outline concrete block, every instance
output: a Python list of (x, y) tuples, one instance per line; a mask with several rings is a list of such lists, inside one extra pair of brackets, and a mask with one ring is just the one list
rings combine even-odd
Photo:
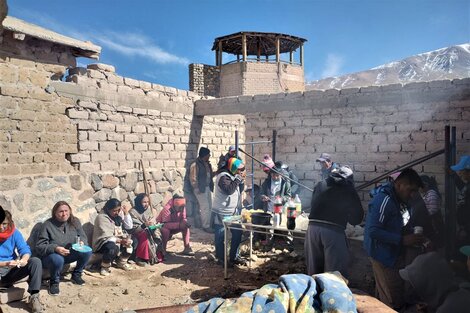
[(79, 121), (78, 126), (78, 130), (97, 130), (97, 124), (96, 122), (88, 121)]
[(90, 162), (90, 154), (88, 153), (76, 153), (78, 154), (73, 154), (69, 155), (69, 160), (73, 163), (79, 163)]
[(127, 142), (139, 142), (140, 140), (139, 136), (135, 134), (124, 134), (124, 141)]
[(99, 150), (102, 151), (116, 151), (117, 149), (116, 143), (114, 142), (100, 142), (99, 145)]
[(92, 63), (94, 64), (89, 64), (87, 65), (87, 69), (91, 69), (101, 71), (113, 73), (115, 72), (115, 68), (114, 66), (102, 63)]
[(0, 291), (0, 303), (3, 304), (9, 303), (15, 301), (22, 300), (26, 295), (27, 285), (26, 281), (21, 283), (17, 284), (16, 283), (14, 287), (6, 288), (1, 288)]
[(116, 124), (116, 132), (120, 132), (129, 133), (131, 132), (131, 127), (130, 125), (120, 124)]
[(88, 119), (89, 115), (90, 114), (86, 111), (81, 111), (74, 109), (67, 109), (66, 112), (66, 114), (69, 118), (74, 119)]

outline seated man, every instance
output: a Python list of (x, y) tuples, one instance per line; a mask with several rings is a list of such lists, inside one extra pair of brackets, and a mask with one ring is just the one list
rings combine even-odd
[(190, 233), (189, 229), (191, 226), (187, 221), (186, 215), (185, 200), (184, 196), (175, 193), (173, 197), (169, 200), (160, 213), (157, 218), (157, 223), (164, 223), (163, 227), (160, 229), (162, 236), (162, 244), (164, 252), (166, 252), (167, 243), (173, 234), (182, 233), (184, 243), (184, 247), (183, 254), (192, 256), (194, 254), (190, 246)]

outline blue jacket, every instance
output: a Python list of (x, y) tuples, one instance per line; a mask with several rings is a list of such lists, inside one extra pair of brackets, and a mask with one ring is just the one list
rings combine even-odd
[(393, 184), (390, 183), (380, 187), (369, 204), (369, 208), (366, 221), (364, 236), (364, 248), (369, 256), (379, 262), (388, 267), (392, 267), (400, 254), (401, 250), (402, 229), (404, 225), (402, 215), (400, 211), (400, 202), (393, 189)]
[(15, 252), (15, 248), (16, 248), (20, 256), (27, 254), (31, 255), (31, 249), (25, 241), (22, 235), (17, 228), (15, 229), (12, 235), (8, 238), (4, 242), (0, 243), (0, 261), (9, 261), (17, 259), (17, 256)]

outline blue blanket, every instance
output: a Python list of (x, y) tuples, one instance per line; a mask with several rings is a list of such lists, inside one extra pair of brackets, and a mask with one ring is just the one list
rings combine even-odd
[(357, 312), (356, 305), (352, 292), (347, 286), (343, 277), (338, 272), (332, 273), (324, 273), (311, 276), (303, 274), (293, 274), (281, 276), (278, 284), (269, 284), (265, 285), (259, 289), (244, 293), (237, 299), (229, 299), (215, 298), (199, 304), (190, 309), (187, 313), (229, 313), (233, 312), (246, 313), (289, 313), (312, 312), (341, 312), (348, 313)]

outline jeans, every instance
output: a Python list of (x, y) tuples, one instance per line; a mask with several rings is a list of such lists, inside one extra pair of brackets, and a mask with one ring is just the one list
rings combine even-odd
[[(214, 240), (215, 244), (216, 256), (219, 261), (224, 261), (224, 226), (219, 224), (214, 224)], [(232, 236), (230, 246), (229, 261), (234, 261), (238, 256), (238, 249), (241, 242), (243, 231), (240, 229), (231, 229)]]
[(59, 283), (60, 279), (60, 274), (63, 270), (64, 264), (69, 264), (76, 261), (77, 264), (72, 274), (81, 275), (92, 254), (92, 252), (83, 253), (70, 249), (70, 255), (65, 256), (55, 253), (50, 254), (46, 256), (41, 259), (43, 266), (49, 270), (50, 274), (50, 283)]

